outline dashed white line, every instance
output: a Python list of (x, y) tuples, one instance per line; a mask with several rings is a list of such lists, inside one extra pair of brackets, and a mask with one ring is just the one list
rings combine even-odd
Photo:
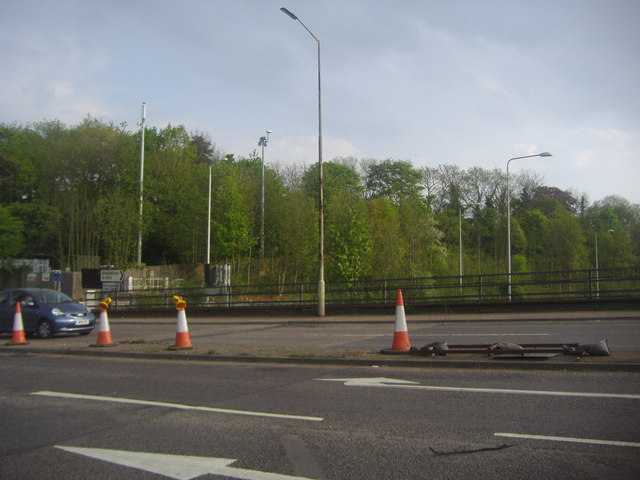
[(550, 436), (512, 433), (494, 433), (494, 436), (513, 438), (562, 442), (580, 443), (612, 446), (640, 448), (640, 442), (615, 441), (594, 439), (579, 438), (556, 436)]
[(82, 400), (86, 400), (117, 403), (139, 405), (178, 409), (185, 410), (191, 410), (215, 413), (231, 414), (262, 417), (282, 419), (310, 421), (321, 422), (324, 418), (283, 414), (249, 411), (190, 405), (124, 398), (89, 395), (48, 391), (41, 391), (31, 393), (35, 395)]

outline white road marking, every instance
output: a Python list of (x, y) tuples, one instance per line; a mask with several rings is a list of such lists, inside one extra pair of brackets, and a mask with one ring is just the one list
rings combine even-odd
[(314, 480), (304, 477), (293, 476), (229, 467), (238, 460), (213, 457), (188, 456), (152, 453), (90, 448), (56, 446), (56, 448), (69, 452), (83, 455), (88, 457), (161, 475), (178, 480), (188, 480), (208, 474), (220, 475), (225, 477), (246, 480)]
[(184, 410), (193, 410), (206, 412), (252, 416), (282, 419), (310, 421), (320, 422), (324, 420), (323, 418), (272, 413), (226, 409), (211, 407), (189, 405), (125, 398), (89, 395), (47, 391), (32, 392), (32, 394), (36, 395), (72, 399), (85, 400), (140, 405), (179, 409)]
[[(455, 334), (434, 334), (429, 332), (427, 333), (423, 333), (415, 334), (415, 336), (422, 336), (455, 337), (494, 337), (501, 336), (499, 337), (522, 336), (550, 336), (550, 333), (477, 333)], [(301, 336), (320, 337), (334, 336), (339, 337), (388, 337), (389, 333), (381, 333), (345, 334), (335, 333), (337, 334), (325, 333), (302, 333)]]
[(468, 336), (477, 337), (485, 337), (489, 336), (493, 337), (516, 336), (550, 336), (550, 333), (468, 333), (462, 334), (438, 334), (443, 337), (450, 336), (457, 336), (464, 337)]
[(640, 399), (640, 395), (630, 394), (603, 393), (593, 392), (577, 392), (534, 390), (489, 388), (467, 387), (433, 386), (428, 386), (420, 385), (415, 382), (393, 379), (382, 377), (375, 378), (344, 378), (328, 379), (320, 378), (315, 380), (326, 381), (343, 382), (345, 386), (388, 388), (397, 388), (421, 390), (459, 392), (480, 393), (514, 394), (531, 395), (560, 396), (569, 397), (606, 398), (633, 399)]
[(627, 447), (631, 447), (640, 448), (640, 443), (638, 442), (615, 441), (592, 439), (578, 438), (554, 436), (535, 435), (511, 433), (494, 433), (494, 436), (513, 438), (554, 441), (591, 444)]

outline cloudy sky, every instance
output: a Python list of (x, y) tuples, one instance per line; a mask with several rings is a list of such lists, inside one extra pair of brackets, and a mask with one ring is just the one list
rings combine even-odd
[(3, 0), (0, 10), (0, 123), (19, 124), (58, 119), (72, 126), (88, 115), (106, 122), (127, 123), (132, 131), (138, 127), (142, 102), (148, 103), (147, 126), (183, 125), (191, 132), (207, 133), (222, 151), (240, 156), (259, 149), (257, 141), (269, 129), (273, 131), (265, 156), (267, 162), (311, 164), (317, 160), (317, 44), (302, 26), (282, 13), (280, 7), (291, 9), (321, 41), (323, 157), (326, 162), (337, 156), (413, 161), (414, 166), (452, 165), (504, 169), (509, 158), (549, 151), (554, 157), (512, 161), (511, 171), (527, 169), (543, 177), (547, 185), (586, 194), (592, 202), (614, 193), (640, 204), (640, 2), (636, 0), (191, 0)]

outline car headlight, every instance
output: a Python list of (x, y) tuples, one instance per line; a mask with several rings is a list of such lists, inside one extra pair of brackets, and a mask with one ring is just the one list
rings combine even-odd
[(64, 311), (63, 313), (59, 308), (53, 308), (51, 311), (52, 314), (57, 316), (61, 316), (65, 315)]

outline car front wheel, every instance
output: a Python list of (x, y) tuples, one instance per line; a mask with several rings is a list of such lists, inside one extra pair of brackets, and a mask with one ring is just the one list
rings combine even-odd
[(53, 328), (49, 321), (45, 320), (41, 320), (37, 328), (37, 333), (40, 338), (45, 339), (52, 338), (53, 336)]

